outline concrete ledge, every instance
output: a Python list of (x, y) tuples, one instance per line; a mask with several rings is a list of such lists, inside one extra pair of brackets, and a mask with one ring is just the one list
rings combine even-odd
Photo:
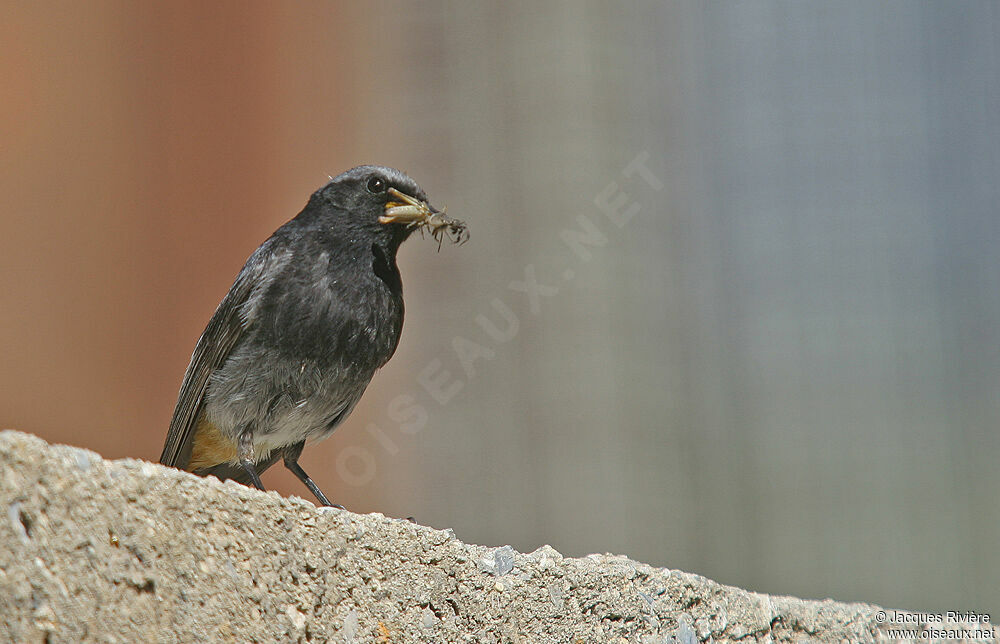
[[(138, 460), (107, 461), (87, 450), (50, 445), (31, 435), (0, 431), (0, 640), (20, 642), (272, 642), (276, 641), (652, 643), (712, 641), (889, 641), (886, 623), (879, 623), (875, 606), (762, 595), (718, 584), (697, 575), (652, 567), (610, 554), (566, 559), (547, 545), (529, 554), (462, 543), (449, 533), (390, 518), (315, 507), (307, 502), (187, 474)], [(991, 629), (990, 624), (966, 624), (971, 628)]]

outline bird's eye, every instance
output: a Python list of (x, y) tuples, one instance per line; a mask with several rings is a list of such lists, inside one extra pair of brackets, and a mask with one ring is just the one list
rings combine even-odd
[(368, 191), (375, 194), (383, 192), (387, 189), (386, 183), (382, 178), (377, 176), (373, 176), (368, 180), (367, 187)]

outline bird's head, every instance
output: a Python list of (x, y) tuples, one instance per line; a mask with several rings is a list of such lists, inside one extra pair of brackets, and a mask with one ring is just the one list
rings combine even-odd
[(415, 181), (401, 171), (382, 166), (366, 165), (356, 167), (337, 176), (314, 194), (314, 199), (318, 199), (320, 208), (334, 218), (333, 223), (343, 235), (372, 240), (392, 254), (416, 230), (428, 230), (440, 243), (445, 236), (457, 243), (462, 243), (469, 237), (464, 222), (447, 217), (444, 212), (430, 205), (424, 192)]

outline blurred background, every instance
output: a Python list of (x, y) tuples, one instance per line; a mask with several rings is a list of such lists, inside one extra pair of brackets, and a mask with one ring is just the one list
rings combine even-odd
[[(1000, 9), (995, 2), (856, 2), (501, 3), (4, 2), (0, 24), (0, 365), (0, 424), (116, 457), (157, 459), (185, 367), (198, 336), (248, 254), (334, 174), (367, 161), (401, 167), (471, 229), (471, 242), (459, 248), (414, 238), (400, 251), (408, 317), (399, 350), (336, 436), (305, 451), (303, 464), (330, 496), (354, 511), (384, 513), (454, 530), (463, 540), (530, 551), (547, 542), (568, 556), (609, 551), (763, 592), (872, 602), (918, 610), (1000, 611), (1000, 472), (996, 466), (1000, 441)], [(263, 481), (284, 494), (308, 495), (294, 478), (276, 466)]]

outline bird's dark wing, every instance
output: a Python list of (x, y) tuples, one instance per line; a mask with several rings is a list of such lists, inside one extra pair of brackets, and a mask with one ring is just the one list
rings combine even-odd
[(218, 306), (196, 346), (185, 374), (160, 460), (165, 465), (186, 469), (190, 456), (196, 428), (211, 374), (224, 363), (244, 332), (253, 322), (257, 306), (264, 292), (291, 254), (272, 237), (254, 252), (241, 271), (230, 290)]

